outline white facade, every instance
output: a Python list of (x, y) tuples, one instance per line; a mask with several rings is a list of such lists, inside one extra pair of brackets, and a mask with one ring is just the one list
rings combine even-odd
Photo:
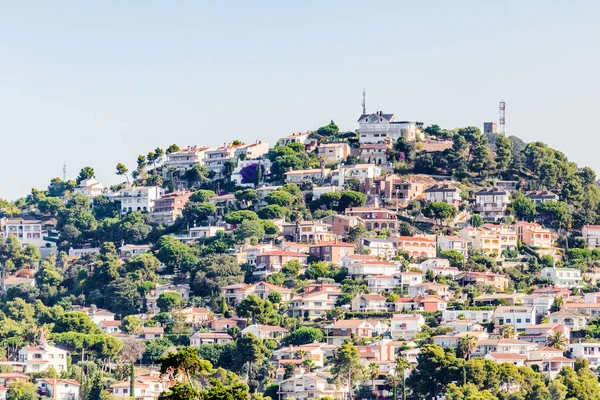
[(540, 275), (541, 276), (550, 278), (553, 282), (555, 286), (569, 288), (578, 287), (582, 281), (581, 272), (580, 270), (573, 268), (560, 268), (546, 267), (541, 270)]
[(59, 373), (67, 370), (67, 351), (45, 344), (41, 346), (31, 347), (23, 347), (18, 353), (18, 358), (19, 362), (24, 363), (24, 373), (31, 373), (47, 371), (49, 367), (53, 367), (53, 369)]
[(358, 120), (359, 126), (358, 130), (360, 143), (374, 143), (383, 142), (389, 139), (395, 142), (398, 138), (403, 137), (409, 141), (414, 141), (418, 138), (423, 139), (423, 134), (418, 128), (416, 122), (412, 121), (397, 121), (394, 114), (385, 114), (380, 111), (375, 113), (361, 115)]
[(573, 343), (569, 345), (570, 358), (578, 358), (580, 357), (586, 359), (589, 363), (589, 368), (597, 369), (600, 361), (600, 343)]
[(148, 212), (152, 212), (154, 209), (154, 204), (156, 200), (163, 196), (164, 190), (157, 186), (153, 186), (149, 187), (133, 187), (121, 190), (114, 199), (121, 202), (121, 212), (124, 213), (137, 211)]
[(280, 383), (278, 395), (282, 399), (294, 399), (301, 400), (322, 398), (327, 397), (339, 400), (346, 398), (347, 388), (339, 388), (334, 384), (328, 382), (332, 377), (329, 373), (314, 372), (316, 373), (300, 374), (288, 379), (284, 380)]
[(424, 190), (428, 202), (442, 202), (453, 205), (456, 205), (461, 202), (461, 191), (453, 185), (446, 183), (441, 184), (436, 184), (429, 187)]
[(510, 195), (507, 190), (497, 187), (484, 189), (475, 193), (475, 203), (474, 210), (480, 213), (482, 218), (496, 221), (501, 219), (504, 217), (507, 207), (510, 202)]
[(38, 390), (48, 397), (54, 400), (79, 400), (80, 398), (79, 393), (80, 385), (75, 379), (58, 379), (46, 378), (38, 381), (36, 383)]
[(600, 248), (600, 225), (585, 225), (582, 229), (582, 236), (586, 241), (588, 248), (593, 249)]
[(94, 178), (83, 179), (78, 186), (74, 188), (74, 194), (82, 194), (88, 197), (92, 198), (100, 195), (104, 192), (105, 187)]
[(207, 151), (212, 150), (208, 147), (198, 147), (194, 145), (166, 155), (166, 159), (164, 166), (168, 170), (186, 171), (198, 165), (204, 165), (204, 158)]
[(504, 326), (511, 325), (518, 331), (524, 331), (529, 326), (536, 323), (536, 317), (535, 308), (532, 306), (498, 306), (494, 313), (494, 328), (501, 330)]
[(453, 250), (458, 252), (464, 256), (465, 260), (468, 256), (468, 241), (464, 239), (457, 236), (439, 236), (437, 241), (440, 251), (448, 251)]
[(0, 221), (0, 227), (2, 236), (6, 239), (11, 235), (15, 236), (21, 245), (25, 246), (32, 243), (38, 247), (44, 246), (45, 242), (43, 239), (42, 222), (38, 220), (12, 219), (2, 218)]
[(401, 339), (411, 339), (415, 337), (417, 333), (421, 331), (421, 327), (425, 324), (425, 320), (423, 316), (419, 314), (395, 314), (391, 320), (390, 329), (391, 335), (394, 340)]
[(442, 322), (445, 323), (453, 321), (458, 321), (459, 319), (464, 317), (464, 319), (472, 322), (481, 323), (487, 323), (493, 320), (494, 310), (444, 310), (442, 313)]

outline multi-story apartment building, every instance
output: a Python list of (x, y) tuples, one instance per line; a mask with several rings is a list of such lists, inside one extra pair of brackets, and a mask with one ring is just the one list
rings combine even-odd
[(589, 249), (595, 249), (600, 248), (600, 225), (585, 225), (582, 229), (582, 236), (586, 242)]
[(386, 203), (390, 203), (394, 204), (399, 203), (405, 203), (414, 200), (422, 194), (424, 189), (424, 185), (418, 182), (409, 180), (394, 174), (390, 174), (373, 180), (367, 180), (366, 185), (368, 188), (370, 194), (379, 195), (382, 200)]
[(395, 236), (391, 238), (397, 242), (397, 247), (398, 251), (407, 252), (411, 257), (420, 259), (431, 258), (435, 258), (437, 250), (436, 247), (436, 240), (424, 237), (410, 236)]
[(560, 197), (556, 194), (550, 191), (546, 190), (536, 190), (527, 193), (526, 196), (532, 200), (537, 204), (538, 204), (549, 201), (558, 201)]
[(285, 237), (290, 239), (295, 242), (310, 243), (317, 243), (328, 242), (332, 240), (331, 226), (327, 224), (317, 221), (301, 221), (294, 223), (286, 223), (282, 224), (282, 233)]
[(382, 230), (386, 229), (392, 232), (396, 232), (398, 229), (398, 220), (395, 212), (384, 208), (368, 207), (354, 207), (345, 209), (345, 214), (349, 216), (359, 217), (364, 223), (367, 229), (372, 230)]
[(363, 162), (368, 163), (372, 163), (377, 165), (381, 165), (387, 163), (387, 150), (392, 146), (387, 143), (364, 143), (366, 144), (361, 144), (357, 154), (359, 159)]
[(378, 260), (362, 260), (348, 265), (347, 264), (348, 274), (354, 277), (363, 277), (379, 275), (393, 275), (399, 272), (400, 268), (400, 263)]
[(295, 260), (299, 262), (303, 266), (307, 265), (307, 261), (308, 255), (306, 254), (291, 251), (279, 250), (268, 251), (257, 255), (256, 267), (252, 275), (256, 276), (265, 277), (276, 272), (280, 272), (285, 264), (290, 261)]
[(544, 267), (540, 272), (540, 276), (546, 277), (550, 278), (553, 282), (555, 286), (560, 287), (571, 288), (578, 287), (582, 281), (581, 272), (580, 270), (573, 268), (564, 268)]
[(439, 183), (428, 187), (424, 191), (428, 202), (444, 202), (456, 206), (461, 202), (461, 191), (453, 185), (449, 183)]
[(311, 132), (300, 132), (298, 133), (294, 133), (290, 135), (283, 137), (278, 140), (277, 145), (284, 146), (286, 146), (290, 144), (295, 143), (307, 144), (310, 140), (309, 136), (310, 136)]
[(423, 325), (425, 325), (425, 320), (423, 315), (414, 313), (416, 314), (394, 314), (390, 324), (390, 331), (391, 335), (394, 340), (401, 339), (408, 340), (412, 339), (420, 332)]
[(500, 306), (495, 309), (493, 320), (495, 329), (501, 331), (504, 326), (511, 325), (518, 331), (524, 331), (526, 327), (536, 322), (536, 317), (535, 308), (532, 306)]
[(204, 165), (211, 171), (215, 172), (217, 177), (222, 177), (227, 162), (235, 162), (239, 159), (253, 159), (261, 156), (265, 154), (269, 151), (269, 144), (265, 141), (257, 141), (252, 144), (225, 144), (213, 150), (206, 150), (204, 158)]
[(356, 164), (352, 166), (340, 166), (339, 169), (332, 172), (332, 184), (340, 186), (344, 186), (346, 179), (355, 179), (363, 183), (381, 176), (382, 168), (374, 164)]
[(164, 191), (161, 187), (155, 186), (150, 186), (148, 187), (132, 187), (121, 190), (114, 198), (115, 201), (119, 201), (121, 205), (121, 212), (124, 213), (137, 211), (148, 212), (153, 212), (156, 200), (163, 196)]
[(154, 208), (151, 214), (152, 220), (159, 224), (168, 225), (172, 225), (177, 218), (181, 217), (182, 212), (192, 193), (189, 191), (178, 191), (176, 192), (169, 193), (162, 196), (154, 202)]
[(348, 143), (342, 142), (344, 143), (330, 143), (320, 144), (317, 148), (317, 153), (319, 157), (323, 157), (327, 162), (336, 162), (341, 161), (347, 158), (351, 151), (350, 147)]
[(278, 395), (281, 400), (289, 399), (300, 400), (308, 400), (312, 399), (325, 398), (337, 400), (346, 399), (348, 390), (346, 386), (339, 387), (332, 383), (330, 383), (332, 379), (332, 375), (325, 372), (310, 372), (312, 373), (294, 375), (290, 378), (284, 380), (279, 383), (279, 388)]
[(552, 234), (550, 230), (536, 223), (531, 223), (523, 221), (520, 221), (515, 224), (518, 237), (519, 240), (524, 244), (531, 247), (538, 248), (548, 249), (552, 247)]
[(29, 244), (33, 244), (41, 248), (45, 242), (43, 238), (42, 221), (38, 220), (29, 220), (20, 218), (12, 219), (2, 218), (0, 221), (0, 234), (6, 239), (11, 235), (15, 237), (23, 247)]
[(440, 251), (452, 251), (450, 250), (456, 251), (463, 255), (465, 259), (468, 257), (468, 241), (462, 238), (457, 236), (452, 235), (450, 236), (439, 236), (437, 241), (438, 245)]
[(599, 365), (600, 357), (600, 343), (573, 343), (569, 344), (569, 349), (570, 357), (574, 359), (577, 358), (582, 358), (588, 361), (589, 367), (593, 369), (597, 369)]
[(341, 265), (341, 259), (348, 255), (354, 254), (355, 250), (355, 244), (343, 242), (336, 240), (332, 241), (324, 242), (309, 246), (309, 255), (322, 261), (331, 262), (336, 265)]
[(499, 290), (506, 290), (508, 287), (509, 281), (504, 275), (493, 273), (489, 271), (482, 272), (466, 271), (462, 271), (455, 276), (455, 279), (464, 285), (480, 283), (486, 285), (492, 286)]
[(327, 311), (334, 309), (338, 298), (342, 295), (341, 291), (337, 290), (335, 291), (315, 291), (294, 296), (288, 305), (289, 312), (295, 317), (312, 319), (325, 317)]
[(204, 165), (204, 159), (206, 155), (206, 152), (212, 149), (208, 147), (198, 147), (194, 145), (179, 150), (175, 152), (166, 154), (166, 159), (164, 165), (165, 172), (174, 171), (185, 171), (194, 167), (197, 165)]
[(246, 284), (242, 283), (234, 284), (222, 287), (221, 292), (227, 303), (233, 306), (237, 305), (249, 296), (254, 295), (264, 300), (267, 300), (269, 294), (274, 292), (281, 293), (283, 301), (290, 301), (292, 290), (261, 281), (253, 284)]
[(364, 338), (371, 339), (374, 327), (366, 320), (338, 320), (331, 324), (324, 327), (326, 343), (338, 346), (342, 344), (346, 338), (351, 338), (353, 337), (358, 340)]
[(318, 183), (323, 181), (327, 179), (331, 176), (331, 170), (328, 168), (318, 169), (298, 170), (286, 172), (285, 174), (285, 182), (287, 183), (302, 184), (300, 183), (311, 182)]
[(24, 364), (24, 373), (34, 373), (47, 371), (51, 367), (57, 372), (67, 371), (67, 351), (49, 345), (43, 340), (41, 346), (27, 346), (20, 349), (18, 353), (18, 358), (19, 362)]
[(335, 214), (337, 215), (332, 215), (321, 218), (319, 221), (323, 223), (331, 226), (331, 233), (338, 235), (346, 235), (353, 228), (363, 223), (359, 217), (355, 217), (341, 214)]
[(496, 221), (502, 219), (505, 215), (507, 207), (510, 202), (510, 195), (508, 191), (502, 188), (496, 187), (491, 187), (475, 192), (475, 200), (474, 211), (479, 212), (483, 219)]
[(479, 228), (464, 228), (459, 232), (458, 236), (468, 241), (471, 245), (473, 249), (480, 250), (487, 255), (495, 255), (499, 257), (502, 253), (503, 250), (513, 249), (517, 247), (518, 239), (517, 231), (498, 225), (486, 224)]
[(423, 134), (414, 121), (397, 121), (395, 114), (385, 114), (381, 111), (373, 113), (361, 115), (358, 120), (359, 126), (358, 130), (360, 143), (372, 143), (385, 142), (388, 138), (395, 142), (398, 138), (402, 137), (409, 141), (414, 141), (418, 138), (423, 138)]

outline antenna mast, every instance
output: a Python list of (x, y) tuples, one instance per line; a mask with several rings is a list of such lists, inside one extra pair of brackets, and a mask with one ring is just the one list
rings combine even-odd
[(500, 134), (504, 135), (505, 133), (505, 103), (506, 102), (502, 101), (499, 104), (499, 128)]
[(363, 88), (363, 92), (362, 107), (363, 112), (362, 110), (363, 115), (366, 114), (366, 90), (367, 89)]
[(63, 174), (63, 181), (66, 182), (67, 170), (66, 161), (65, 163), (64, 161), (62, 170)]

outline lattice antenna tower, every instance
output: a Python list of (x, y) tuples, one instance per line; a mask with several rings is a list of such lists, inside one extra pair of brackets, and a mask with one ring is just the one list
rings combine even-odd
[(62, 172), (63, 174), (63, 182), (66, 182), (67, 172), (67, 166), (65, 161), (63, 164)]
[(505, 103), (506, 102), (502, 101), (499, 104), (499, 130), (500, 134), (504, 135), (505, 133)]

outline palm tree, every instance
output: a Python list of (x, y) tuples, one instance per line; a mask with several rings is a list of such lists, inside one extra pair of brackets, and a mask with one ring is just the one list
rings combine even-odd
[(561, 331), (557, 331), (547, 338), (547, 343), (546, 341), (547, 346), (553, 347), (564, 351), (568, 348), (569, 340)]
[(517, 335), (517, 333), (514, 326), (512, 325), (506, 325), (502, 330), (502, 338), (510, 339), (514, 339)]
[[(401, 374), (402, 382), (402, 400), (406, 400), (406, 392), (405, 371), (408, 369), (412, 369), (413, 365), (407, 360), (401, 356), (397, 356), (396, 361), (394, 374), (396, 375)], [(394, 387), (394, 399), (397, 399), (396, 392), (396, 387)]]
[(306, 374), (307, 373), (311, 371), (311, 369), (315, 367), (315, 365), (314, 361), (309, 358), (304, 358), (306, 359), (303, 359), (302, 365), (305, 369)]
[(473, 336), (468, 334), (459, 340), (458, 347), (465, 360), (469, 360), (472, 353), (476, 348), (478, 344), (478, 339)]
[(373, 362), (368, 365), (368, 372), (370, 379), (371, 377), (372, 385), (372, 389), (373, 393), (375, 391), (375, 387), (374, 380), (378, 377), (380, 373), (380, 370), (379, 365)]

